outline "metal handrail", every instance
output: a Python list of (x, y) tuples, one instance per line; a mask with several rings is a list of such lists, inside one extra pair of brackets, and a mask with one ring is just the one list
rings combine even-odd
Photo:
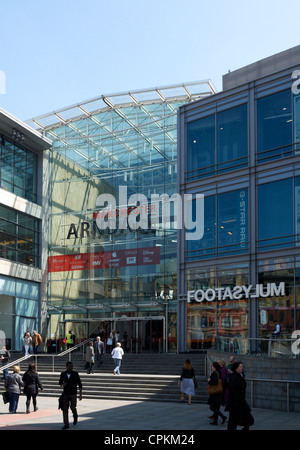
[(53, 355), (45, 354), (34, 354), (24, 355), (24, 356), (1, 367), (0, 370), (4, 370), (19, 364), (25, 360), (32, 359), (30, 358), (34, 357), (36, 362), (36, 368), (37, 366), (37, 358), (43, 357), (46, 358), (52, 358), (52, 370), (54, 373), (54, 366), (55, 368), (54, 359), (57, 358), (70, 354), (83, 346), (88, 342), (89, 342), (94, 339), (89, 338), (74, 346), (69, 349), (63, 351), (58, 354)]
[[(286, 383), (286, 396), (287, 412), (290, 412), (290, 384), (300, 384), (300, 381), (294, 380), (271, 379), (267, 378), (262, 378), (264, 379), (258, 378), (246, 377), (247, 382), (250, 382), (250, 404), (251, 408), (254, 408), (254, 384), (255, 382), (282, 383)], [(211, 366), (212, 362), (208, 355), (206, 355), (205, 362), (205, 376), (209, 375), (208, 374), (207, 362), (209, 361), (209, 362)]]

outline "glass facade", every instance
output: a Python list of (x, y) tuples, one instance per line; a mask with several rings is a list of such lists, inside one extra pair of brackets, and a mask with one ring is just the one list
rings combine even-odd
[(65, 320), (81, 319), (85, 325), (74, 323), (71, 328), (79, 339), (101, 330), (104, 340), (114, 328), (121, 336), (126, 332), (129, 337), (129, 349), (134, 352), (147, 351), (177, 351), (176, 329), (177, 317), (177, 232), (173, 208), (163, 222), (163, 196), (169, 198), (177, 191), (177, 113), (178, 107), (194, 99), (207, 96), (207, 89), (212, 92), (207, 83), (201, 83), (146, 91), (141, 91), (99, 98), (59, 112), (55, 115), (35, 119), (35, 125), (43, 128), (46, 135), (54, 141), (51, 156), (52, 177), (51, 182), (51, 237), (49, 261), (49, 313), (51, 317), (50, 334), (64, 335), (59, 323), (58, 307), (63, 311)]
[(32, 202), (37, 203), (37, 155), (19, 144), (6, 138), (6, 137), (0, 134), (0, 187)]
[(2, 205), (0, 205), (0, 257), (12, 261), (35, 267), (40, 267), (40, 253), (39, 220), (30, 216)]
[[(235, 338), (271, 338), (277, 320), (281, 325), (282, 337), (290, 338), (293, 331), (299, 328), (299, 308), (300, 298), (298, 282), (299, 260), (294, 254), (299, 245), (300, 177), (299, 167), (300, 113), (300, 95), (292, 92), (292, 78), (290, 74), (267, 83), (257, 79), (252, 86), (239, 88), (238, 93), (229, 90), (211, 97), (208, 101), (198, 103), (180, 110), (180, 135), (184, 143), (184, 163), (179, 167), (181, 194), (196, 193), (204, 195), (204, 235), (199, 241), (185, 241), (184, 234), (179, 235), (186, 251), (180, 252), (179, 264), (185, 274), (178, 283), (178, 293), (184, 301), (179, 302), (180, 315), (186, 322), (186, 339), (182, 335), (182, 351), (210, 347), (217, 336), (219, 348), (224, 348), (224, 342), (234, 342)], [(261, 343), (260, 351), (265, 352)], [(234, 295), (240, 291), (243, 295)]]

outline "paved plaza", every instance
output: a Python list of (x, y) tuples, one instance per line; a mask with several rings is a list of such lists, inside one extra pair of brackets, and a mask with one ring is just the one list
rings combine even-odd
[[(211, 414), (207, 404), (192, 404), (177, 402), (131, 401), (88, 399), (83, 397), (82, 401), (78, 401), (78, 408), (79, 418), (78, 422), (74, 427), (70, 411), (70, 428), (63, 432), (68, 433), (74, 430), (105, 430), (100, 435), (109, 437), (113, 434), (108, 431), (116, 432), (123, 430), (150, 430), (154, 432), (165, 431), (188, 432), (204, 430), (226, 430), (226, 424), (215, 426), (210, 425), (210, 421), (206, 416)], [(19, 401), (19, 406), (16, 414), (8, 414), (8, 405), (4, 405), (1, 398), (0, 407), (0, 430), (61, 430), (63, 425), (62, 416), (62, 411), (58, 409), (58, 399), (53, 397), (38, 396), (38, 411), (25, 414), (25, 398), (22, 394)], [(253, 408), (252, 413), (255, 419), (255, 423), (251, 430), (300, 430), (300, 413), (290, 413)]]

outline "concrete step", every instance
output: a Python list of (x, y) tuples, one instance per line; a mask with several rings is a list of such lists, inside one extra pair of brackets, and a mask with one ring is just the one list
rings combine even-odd
[[(121, 375), (113, 376), (114, 362), (109, 354), (103, 355), (103, 363), (100, 369), (95, 367), (93, 374), (87, 374), (85, 368), (85, 360), (82, 354), (76, 352), (71, 357), (75, 370), (79, 372), (83, 385), (83, 389), (85, 398), (136, 400), (149, 401), (166, 401), (179, 402), (181, 393), (178, 383), (182, 368), (186, 358), (191, 359), (195, 371), (199, 386), (196, 390), (196, 394), (192, 402), (207, 402), (206, 380), (204, 378), (204, 370), (205, 354), (125, 354), (121, 367)], [(37, 369), (45, 389), (46, 390), (38, 395), (59, 397), (62, 390), (58, 383), (60, 372), (65, 370), (66, 363), (71, 356), (56, 357), (54, 361), (54, 370), (52, 355), (42, 355), (37, 357)], [(21, 375), (28, 368), (28, 364), (35, 361), (35, 357), (31, 357), (20, 363)], [(10, 360), (16, 360), (20, 355), (14, 354)]]
[[(121, 373), (128, 374), (135, 374), (180, 375), (183, 366), (186, 358), (189, 357), (192, 361), (196, 375), (204, 375), (204, 371), (205, 355), (201, 354), (190, 355), (182, 354), (150, 354), (146, 355), (142, 354), (125, 354), (122, 361), (121, 369)], [(39, 355), (37, 359), (37, 367), (38, 371), (61, 371), (65, 369), (66, 362), (70, 359), (70, 355), (62, 357), (55, 357), (54, 362), (51, 355)], [(102, 355), (103, 363), (99, 369), (95, 364), (93, 369), (95, 373), (112, 373), (114, 366), (113, 360), (109, 354)], [(80, 371), (84, 371), (85, 365), (85, 359), (83, 355), (76, 352), (71, 357), (74, 366), (74, 370)], [(20, 363), (21, 371), (26, 370), (29, 363), (36, 360), (32, 355), (31, 358)], [(11, 360), (17, 359), (20, 355), (14, 355)]]
[[(171, 376), (153, 376), (149, 378), (148, 376), (110, 375), (109, 376), (96, 374), (80, 374), (85, 398), (92, 398), (107, 399), (112, 398), (137, 400), (168, 401), (174, 401), (178, 402), (181, 394), (178, 382), (179, 377)], [(55, 396), (60, 397), (61, 389), (58, 383), (60, 373), (39, 373), (41, 379), (45, 390), (38, 395)], [(199, 387), (196, 390), (196, 394), (193, 399), (194, 402), (203, 402), (207, 401), (206, 383), (203, 377), (198, 377), (198, 383)]]

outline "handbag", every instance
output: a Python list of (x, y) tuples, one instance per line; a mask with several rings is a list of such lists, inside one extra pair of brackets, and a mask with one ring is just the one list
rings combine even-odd
[(196, 378), (193, 379), (194, 384), (194, 388), (197, 388), (198, 387), (198, 383)]
[(207, 388), (209, 395), (211, 395), (218, 394), (223, 392), (223, 385), (222, 380), (219, 376), (219, 373), (218, 375), (218, 384), (214, 385), (212, 385), (208, 384)]
[(5, 390), (2, 394), (4, 404), (8, 403), (9, 401), (9, 393), (6, 391)]

